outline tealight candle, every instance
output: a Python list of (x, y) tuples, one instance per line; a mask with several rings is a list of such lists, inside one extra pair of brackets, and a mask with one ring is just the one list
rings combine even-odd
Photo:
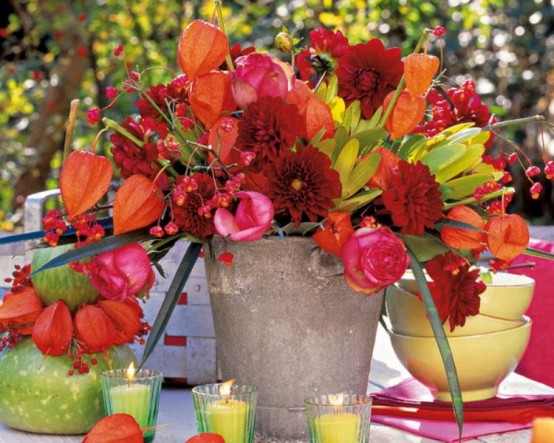
[(254, 436), (254, 426), (257, 391), (256, 386), (238, 385), (233, 385), (234, 379), (225, 383), (197, 386), (192, 391), (198, 431), (215, 433), (221, 435), (227, 443), (252, 443)]
[(319, 443), (358, 443), (359, 437), (359, 430), (360, 420), (357, 415), (350, 413), (333, 413), (316, 417), (315, 421), (315, 425), (319, 438)]
[[(132, 362), (127, 370), (119, 369), (102, 372), (102, 384), (106, 414), (109, 415), (117, 413), (123, 413), (132, 415), (138, 423), (141, 428), (151, 428), (156, 425), (159, 402), (159, 394), (163, 377), (160, 372), (144, 370), (136, 372)], [(155, 429), (149, 429), (144, 434), (144, 438), (145, 442), (152, 442), (155, 434)]]

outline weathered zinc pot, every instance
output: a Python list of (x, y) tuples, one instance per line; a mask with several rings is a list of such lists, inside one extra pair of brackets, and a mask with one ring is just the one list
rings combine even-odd
[[(355, 293), (349, 288), (342, 275), (342, 265), (339, 259), (323, 252), (309, 237), (288, 237), (284, 240), (272, 237), (253, 242), (227, 242), (217, 236), (211, 241), (212, 254), (206, 254), (206, 270), (212, 305), (220, 369), (223, 380), (237, 378), (237, 383), (258, 385), (257, 432), (265, 437), (285, 439), (307, 438), (307, 421), (304, 409), (304, 398), (315, 393), (334, 393), (347, 391), (361, 394), (366, 392), (374, 342), (383, 297), (382, 293), (368, 297)], [(234, 254), (233, 264), (229, 267), (215, 259), (222, 251)]]

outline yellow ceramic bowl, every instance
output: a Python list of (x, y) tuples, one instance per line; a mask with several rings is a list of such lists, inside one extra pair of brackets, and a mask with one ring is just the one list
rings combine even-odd
[[(531, 302), (535, 285), (535, 281), (529, 277), (522, 275), (500, 272), (492, 275), (492, 283), (487, 284), (487, 289), (481, 295), (480, 313), (490, 316), (510, 320), (521, 320), (522, 315), (524, 315)], [(407, 291), (415, 293), (419, 290), (417, 282), (411, 272), (407, 272), (397, 284)]]
[[(464, 401), (475, 401), (495, 397), (499, 384), (514, 370), (521, 358), (527, 346), (531, 329), (531, 320), (526, 317), (523, 325), (511, 329), (485, 334), (448, 338), (457, 370)], [(436, 399), (444, 401), (451, 401), (448, 384), (443, 364), (434, 337), (416, 337), (397, 334), (390, 332), (390, 337), (393, 348), (400, 361), (412, 376), (430, 389)]]
[[(404, 335), (428, 337), (434, 336), (423, 302), (414, 294), (394, 285), (387, 287), (385, 303), (387, 312), (393, 332)], [(448, 322), (445, 323), (444, 329), (447, 336), (456, 336), (473, 335), (487, 333), (509, 329), (521, 326), (524, 322), (523, 317), (516, 321), (493, 317), (482, 314), (474, 316), (470, 316), (466, 318), (466, 324), (462, 327), (458, 326), (451, 332)]]

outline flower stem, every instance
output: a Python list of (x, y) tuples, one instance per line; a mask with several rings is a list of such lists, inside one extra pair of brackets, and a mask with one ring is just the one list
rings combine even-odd
[[(223, 15), (222, 2), (221, 0), (215, 0), (214, 2), (216, 10), (218, 20), (218, 24), (221, 31), (225, 34), (225, 27)], [(226, 59), (226, 63), (227, 67), (230, 72), (233, 72), (235, 69), (230, 53), (227, 50)]]
[(529, 123), (538, 123), (545, 124), (550, 127), (554, 128), (554, 123), (548, 122), (543, 115), (536, 115), (535, 116), (513, 119), (495, 123), (491, 125), (485, 127), (482, 129), (488, 130), (492, 130), (512, 125), (517, 125)]
[(102, 121), (106, 127), (115, 131), (124, 136), (131, 141), (141, 148), (143, 147), (143, 142), (141, 141), (113, 120), (109, 119), (105, 117)]
[(70, 107), (70, 111), (67, 126), (66, 137), (64, 142), (63, 159), (62, 165), (69, 155), (71, 150), (71, 142), (72, 144), (74, 130), (76, 119), (79, 102), (79, 99), (75, 99), (71, 101)]
[(491, 199), (497, 197), (503, 196), (507, 194), (515, 194), (515, 188), (504, 188), (487, 194), (478, 200), (475, 197), (471, 197), (451, 203), (444, 204), (442, 208), (444, 212), (456, 206), (473, 204), (473, 203), (486, 201)]

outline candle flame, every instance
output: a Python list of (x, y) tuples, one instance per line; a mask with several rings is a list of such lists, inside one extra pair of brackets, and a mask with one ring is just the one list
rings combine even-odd
[(231, 379), (221, 384), (220, 389), (220, 394), (225, 396), (230, 395), (231, 391), (231, 388), (232, 384), (237, 380), (235, 379)]
[(126, 377), (129, 382), (133, 381), (135, 377), (136, 370), (133, 362), (131, 362), (126, 372)]
[(340, 394), (333, 395), (329, 395), (329, 399), (330, 405), (335, 406), (339, 406), (343, 404), (344, 400), (344, 394), (342, 393), (338, 393)]

